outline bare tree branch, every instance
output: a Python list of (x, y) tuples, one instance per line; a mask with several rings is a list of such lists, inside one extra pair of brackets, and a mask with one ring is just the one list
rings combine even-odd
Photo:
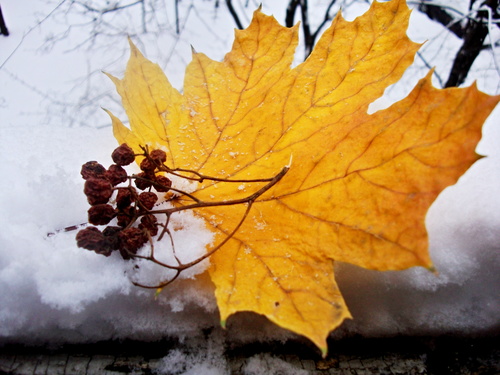
[(464, 30), (458, 21), (445, 10), (445, 8), (440, 5), (429, 4), (428, 2), (421, 2), (418, 8), (419, 11), (427, 15), (430, 19), (440, 23), (447, 29), (461, 39), (464, 37)]
[(238, 29), (242, 29), (244, 28), (234, 8), (231, 0), (226, 0), (226, 5), (237, 26)]
[(144, 0), (140, 0), (124, 5), (118, 5), (118, 3), (112, 6), (107, 8), (103, 8), (99, 9), (89, 5), (85, 2), (80, 1), (76, 1), (75, 3), (83, 7), (88, 11), (91, 12), (95, 12), (100, 14), (104, 14), (121, 10), (134, 6), (138, 4), (144, 3)]
[(294, 19), (296, 10), (300, 2), (300, 0), (290, 0), (290, 1), (287, 7), (285, 21), (285, 26), (290, 27), (294, 26)]
[(3, 36), (8, 36), (9, 34), (9, 32), (5, 22), (1, 8), (0, 6), (0, 34), (5, 35)]
[(175, 20), (176, 34), (179, 35), (180, 35), (180, 28), (179, 11), (179, 0), (175, 0)]
[[(463, 37), (463, 44), (455, 57), (451, 71), (445, 86), (446, 87), (460, 86), (464, 82), (475, 60), (483, 48), (483, 45), (489, 31), (487, 23), (488, 17), (488, 12), (492, 12), (495, 19), (499, 19), (497, 9), (499, 4), (499, 0), (487, 0), (483, 3), (483, 7), (478, 10), (475, 17), (468, 18)], [(476, 0), (471, 0), (470, 6), (471, 11)], [(484, 8), (489, 6), (489, 10)]]
[[(468, 14), (463, 14), (453, 8), (448, 6), (431, 4), (431, 1), (419, 0), (417, 9), (428, 16), (431, 19), (439, 23), (456, 36), (463, 40), (462, 45), (456, 55), (448, 78), (443, 87), (451, 87), (463, 84), (474, 62), (482, 50), (494, 48), (497, 43), (484, 44), (485, 40), (489, 33), (488, 22), (500, 19), (498, 11), (499, 0), (486, 0), (481, 3), (477, 11), (474, 10), (475, 6), (479, 4), (478, 0), (470, 0)], [(462, 23), (465, 18), (467, 23)], [(456, 12), (456, 16), (451, 14)]]
[(23, 43), (26, 37), (34, 30), (53, 15), (66, 1), (67, 0), (63, 0), (58, 4), (40, 21), (34, 26), (29, 29), (22, 37), (20, 41), (14, 49), (0, 65), (0, 69), (2, 69), (5, 65), (11, 58), (16, 52)]
[(331, 0), (324, 14), (323, 20), (314, 32), (311, 31), (308, 9), (308, 0), (290, 0), (286, 11), (285, 24), (287, 27), (291, 27), (295, 24), (294, 20), (297, 9), (300, 5), (301, 11), (301, 23), (304, 35), (305, 49), (305, 57), (309, 56), (313, 49), (318, 36), (323, 27), (333, 18), (330, 14), (331, 9), (336, 2), (336, 0)]

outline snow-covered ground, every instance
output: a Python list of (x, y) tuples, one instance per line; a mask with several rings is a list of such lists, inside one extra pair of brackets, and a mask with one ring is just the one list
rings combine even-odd
[[(48, 238), (47, 233), (86, 221), (87, 202), (83, 194), (79, 167), (86, 161), (97, 160), (106, 165), (111, 164), (110, 153), (116, 146), (107, 116), (99, 106), (121, 113), (113, 85), (100, 72), (101, 68), (121, 77), (128, 55), (125, 35), (96, 42), (93, 48), (74, 49), (90, 29), (82, 27), (56, 42), (67, 21), (76, 26), (80, 18), (55, 12), (39, 25), (35, 26), (59, 4), (52, 2), (20, 0), (3, 2), (3, 12), (11, 33), (10, 37), (0, 37), (0, 152), (1, 158), (0, 211), (0, 343), (17, 342), (38, 344), (67, 342), (76, 343), (119, 338), (150, 340), (171, 336), (194, 342), (191, 358), (178, 351), (165, 360), (165, 370), (175, 363), (189, 362), (207, 373), (226, 373), (224, 362), (214, 362), (227, 343), (286, 338), (292, 335), (249, 314), (241, 314), (230, 319), (227, 332), (218, 328), (218, 315), (212, 288), (206, 276), (178, 281), (155, 299), (153, 293), (132, 286), (129, 280), (132, 267), (117, 256), (106, 258), (76, 247), (75, 232), (62, 232)], [(333, 334), (338, 337), (353, 333), (366, 335), (425, 334), (489, 334), (500, 331), (500, 257), (500, 110), (496, 110), (488, 120), (477, 152), (487, 156), (476, 163), (456, 185), (445, 190), (430, 209), (427, 219), (431, 255), (440, 274), (434, 275), (422, 269), (382, 273), (361, 269), (345, 264), (337, 264), (337, 278), (354, 318)], [(163, 32), (137, 37), (136, 42), (149, 58), (160, 63), (175, 86), (181, 89), (183, 70), (190, 57), (190, 44), (215, 59), (221, 59), (232, 43), (234, 23), (223, 6), (215, 10), (212, 2), (182, 1), (181, 5), (182, 33), (175, 34), (174, 16), (163, 20)], [(424, 56), (444, 77), (460, 41), (414, 11), (409, 35), (416, 41), (429, 40), (422, 49)], [(490, 94), (499, 94), (499, 79), (491, 53), (484, 52), (472, 72), (470, 80), (477, 79), (479, 87)], [(409, 70), (400, 84), (390, 90), (380, 106), (405, 94), (426, 71), (417, 57), (417, 65)], [(263, 12), (274, 14), (281, 23), (284, 18), (284, 1), (263, 1)], [(185, 238), (208, 235), (197, 223), (185, 217)], [(213, 327), (209, 346), (200, 331)], [(238, 10), (245, 13), (247, 23), (256, 4)], [(351, 19), (366, 6), (344, 12)], [(134, 33), (117, 19), (115, 26)], [(311, 1), (324, 8), (327, 1)], [(204, 244), (189, 245), (194, 251)]]

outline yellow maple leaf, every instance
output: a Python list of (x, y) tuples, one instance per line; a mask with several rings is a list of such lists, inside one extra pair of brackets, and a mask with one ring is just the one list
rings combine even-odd
[[(408, 97), (387, 109), (368, 115), (368, 105), (382, 95), (386, 87), (398, 81), (420, 47), (405, 36), (410, 12), (403, 0), (393, 0), (385, 3), (374, 3), (367, 13), (350, 23), (338, 15), (305, 62), (291, 69), (299, 29), (281, 27), (275, 19), (257, 10), (249, 27), (236, 33), (234, 45), (222, 62), (213, 61), (203, 54), (193, 52), (193, 59), (187, 68), (183, 95), (173, 88), (159, 67), (148, 60), (131, 44), (131, 56), (123, 79), (113, 78), (130, 121), (130, 130), (111, 114), (115, 135), (119, 143), (127, 143), (139, 152), (139, 145), (166, 148), (171, 168), (185, 168), (225, 179), (242, 180), (274, 177), (293, 158), (291, 168), (281, 180), (257, 199), (237, 232), (211, 258), (210, 276), (216, 287), (216, 296), (223, 325), (231, 314), (241, 311), (252, 311), (264, 315), (278, 325), (309, 338), (326, 354), (328, 334), (350, 315), (333, 276), (333, 262), (337, 260), (377, 270), (399, 270), (414, 266), (432, 268), (424, 219), (430, 205), (444, 188), (454, 183), (479, 157), (474, 150), (480, 138), (482, 124), (500, 98), (481, 93), (475, 88), (437, 90), (431, 86), (431, 74), (421, 80)], [(238, 226), (247, 209), (244, 205), (196, 208), (220, 242)], [(246, 197), (263, 184), (204, 181), (193, 195), (208, 202)]]

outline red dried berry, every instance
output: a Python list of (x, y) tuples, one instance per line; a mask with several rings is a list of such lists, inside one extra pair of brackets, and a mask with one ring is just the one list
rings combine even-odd
[(106, 172), (106, 176), (113, 186), (115, 186), (126, 181), (127, 181), (127, 173), (125, 169), (119, 165), (115, 164), (114, 164), (110, 166)]
[(117, 236), (120, 231), (122, 231), (123, 228), (115, 226), (107, 226), (102, 232), (105, 237), (116, 236)]
[(91, 207), (88, 211), (88, 220), (91, 224), (98, 225), (105, 225), (109, 223), (116, 215), (116, 211), (111, 205), (107, 204), (98, 204)]
[(144, 190), (152, 186), (151, 176), (143, 172), (136, 175), (134, 176), (136, 177), (134, 182), (137, 188), (141, 190)]
[(127, 207), (127, 208), (120, 210), (117, 216), (117, 224), (121, 227), (125, 227), (130, 224), (131, 220), (134, 218), (136, 211), (134, 207)]
[(107, 226), (102, 232), (105, 238), (105, 240), (107, 244), (111, 250), (115, 250), (119, 249), (120, 245), (120, 239), (118, 235), (123, 228), (115, 226)]
[(146, 173), (153, 174), (156, 168), (156, 165), (147, 158), (145, 158), (141, 161), (140, 165), (140, 169)]
[(131, 187), (129, 188), (118, 189), (118, 192), (116, 198), (116, 204), (117, 208), (122, 209), (123, 209), (129, 206), (134, 200), (134, 196), (131, 191), (130, 189), (135, 189)]
[(158, 199), (157, 195), (155, 193), (151, 192), (142, 192), (138, 197), (140, 202), (147, 210), (151, 210), (154, 206)]
[(167, 192), (169, 191), (172, 184), (172, 181), (168, 178), (164, 176), (157, 176), (153, 185), (157, 192)]
[(167, 157), (166, 153), (162, 150), (157, 149), (152, 151), (151, 150), (150, 156), (154, 161), (160, 164), (165, 163), (167, 159)]
[(143, 246), (147, 242), (148, 238), (144, 231), (138, 228), (132, 227), (131, 228), (125, 229), (118, 234), (120, 241), (120, 251), (124, 259), (128, 259), (132, 256), (130, 254), (136, 254), (139, 248)]
[(107, 256), (111, 255), (111, 251), (103, 234), (98, 228), (94, 227), (88, 227), (80, 231), (79, 231), (76, 237), (77, 245), (79, 247), (94, 251), (99, 254)]
[(135, 160), (135, 156), (134, 152), (128, 145), (124, 143), (114, 150), (111, 156), (112, 158), (115, 163), (121, 166), (125, 166), (130, 164)]
[(156, 236), (158, 232), (157, 219), (154, 215), (146, 215), (141, 218), (141, 222), (138, 227), (141, 229), (145, 229), (148, 230), (151, 236)]
[(77, 246), (80, 247), (85, 248), (89, 250), (93, 250), (98, 248), (101, 246), (104, 239), (104, 236), (98, 228), (94, 227), (88, 227), (79, 231), (76, 236)]
[(84, 192), (87, 197), (88, 202), (92, 205), (101, 204), (107, 203), (113, 192), (111, 183), (107, 179), (101, 178), (90, 177), (86, 181), (84, 185)]
[(82, 178), (86, 180), (89, 178), (93, 177), (100, 178), (104, 178), (106, 171), (106, 169), (100, 164), (96, 161), (90, 161), (82, 165), (81, 172)]

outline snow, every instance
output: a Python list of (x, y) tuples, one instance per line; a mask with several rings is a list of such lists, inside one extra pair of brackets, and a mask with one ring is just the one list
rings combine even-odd
[(268, 354), (253, 355), (248, 361), (248, 363), (244, 366), (243, 370), (245, 374), (252, 375), (278, 375), (282, 374), (297, 375), (306, 375), (310, 372), (302, 369), (298, 369), (290, 364), (286, 362), (281, 359)]
[[(221, 329), (212, 286), (206, 274), (193, 278), (205, 268), (199, 268), (170, 286), (155, 300), (154, 292), (131, 286), (130, 277), (152, 282), (148, 266), (141, 264), (139, 274), (116, 254), (108, 258), (75, 247), (75, 232), (60, 232), (53, 236), (46, 235), (67, 226), (85, 222), (88, 205), (82, 192), (83, 182), (79, 174), (80, 166), (88, 160), (97, 160), (106, 166), (111, 164), (110, 153), (117, 145), (112, 135), (108, 117), (99, 109), (100, 104), (120, 114), (111, 83), (97, 73), (101, 67), (120, 77), (126, 60), (126, 38), (116, 46), (116, 58), (104, 52), (69, 51), (77, 36), (72, 35), (45, 53), (38, 48), (44, 44), (43, 36), (61, 25), (50, 25), (50, 18), (26, 37), (16, 52), (0, 70), (0, 147), (2, 158), (0, 192), (0, 343), (17, 342), (33, 344), (79, 343), (121, 338), (155, 340), (168, 336), (182, 340), (193, 349), (189, 353), (175, 349), (164, 360), (164, 370), (177, 374), (228, 374), (227, 365), (221, 357), (226, 344), (276, 339), (283, 340), (295, 336), (254, 315), (240, 314), (229, 319), (227, 332)], [(420, 269), (381, 273), (343, 264), (336, 264), (337, 279), (354, 318), (332, 334), (335, 338), (356, 334), (372, 336), (443, 334), (490, 334), (499, 332), (500, 290), (499, 258), (500, 240), (500, 111), (496, 110), (487, 122), (477, 152), (487, 156), (476, 163), (458, 182), (440, 195), (427, 216), (431, 254), (439, 274)], [(148, 57), (169, 56), (165, 68), (175, 87), (181, 87), (183, 69), (189, 58), (191, 42), (201, 52), (208, 51), (211, 58), (220, 59), (231, 46), (234, 23), (220, 8), (216, 13), (211, 2), (199, 2), (213, 18), (202, 24), (193, 21), (204, 18), (193, 10), (182, 35), (163, 44), (143, 35), (141, 42)], [(2, 8), (12, 35), (0, 40), (0, 65), (18, 44), (23, 34), (55, 6), (41, 2), (26, 7), (27, 0), (7, 4)], [(446, 75), (440, 61), (458, 48), (458, 41), (414, 12), (410, 36), (421, 41), (429, 39), (424, 48), (425, 56), (438, 66), (438, 74)], [(212, 238), (198, 221), (187, 215), (178, 219), (184, 228), (176, 232), (176, 243), (184, 243), (184, 252), (195, 258)], [(484, 53), (473, 69), (480, 88), (492, 94), (498, 93), (498, 78), (491, 55)], [(269, 355), (253, 357), (243, 370), (245, 374), (290, 373), (286, 363)], [(400, 84), (389, 89), (377, 108), (405, 95), (417, 79), (425, 74), (421, 64), (410, 69)], [(278, 20), (285, 19), (282, 7), (264, 1), (264, 12), (274, 12)], [(201, 332), (208, 327), (214, 333), (207, 340)], [(80, 79), (91, 72), (91, 82)], [(181, 1), (186, 12), (190, 3)], [(243, 8), (249, 18), (252, 11)]]

